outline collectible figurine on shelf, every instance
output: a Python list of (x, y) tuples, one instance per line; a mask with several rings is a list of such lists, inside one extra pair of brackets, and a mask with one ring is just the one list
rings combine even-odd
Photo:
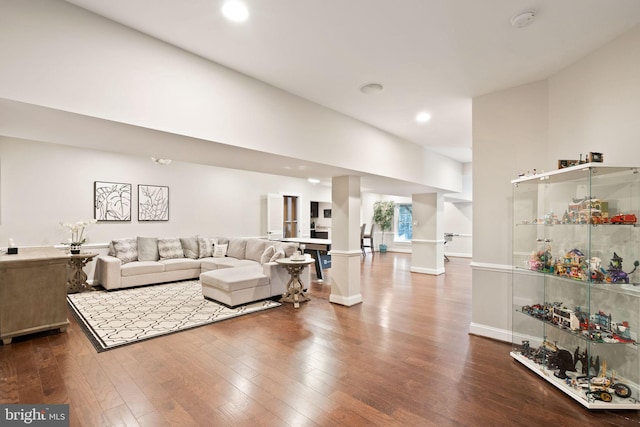
[(590, 276), (591, 280), (596, 283), (601, 283), (605, 281), (606, 270), (603, 269), (601, 265), (601, 259), (598, 257), (593, 257), (589, 259), (589, 264)]
[(596, 376), (599, 374), (600, 366), (600, 359), (597, 355), (594, 363), (593, 359), (593, 355), (589, 355), (586, 347), (583, 352), (580, 352), (580, 348), (577, 347), (574, 353), (574, 357), (576, 368), (579, 361), (581, 365), (581, 371), (583, 375), (587, 375), (591, 374)]
[(551, 254), (551, 250), (548, 245), (546, 249), (532, 252), (527, 263), (529, 269), (531, 270), (545, 272), (553, 272), (553, 258)]
[(612, 393), (618, 397), (624, 399), (631, 397), (632, 393), (631, 388), (624, 383), (618, 382), (616, 381), (615, 372), (609, 378), (607, 375), (607, 365), (606, 360), (604, 360), (599, 375), (594, 377), (578, 377), (577, 379), (578, 387), (583, 388), (588, 397), (590, 396), (597, 400), (607, 402), (611, 402), (613, 399)]
[(614, 255), (610, 262), (609, 267), (607, 271), (609, 275), (607, 279), (608, 282), (613, 283), (623, 282), (628, 285), (630, 281), (629, 276), (636, 271), (637, 268), (640, 264), (638, 260), (635, 261), (633, 270), (627, 273), (622, 270), (622, 263), (623, 259), (614, 252)]
[(588, 266), (585, 262), (585, 255), (578, 249), (574, 248), (555, 264), (554, 270), (556, 275), (564, 276), (583, 281), (587, 278), (586, 270), (588, 270)]
[(615, 215), (611, 218), (609, 222), (612, 224), (634, 224), (637, 222), (637, 218), (635, 214), (624, 214), (620, 213), (620, 214)]

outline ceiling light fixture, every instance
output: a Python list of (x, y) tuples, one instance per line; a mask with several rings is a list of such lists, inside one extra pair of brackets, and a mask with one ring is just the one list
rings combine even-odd
[(222, 12), (225, 17), (229, 20), (236, 22), (243, 22), (247, 19), (249, 14), (247, 8), (243, 2), (232, 0), (224, 3), (222, 7)]
[(172, 161), (171, 159), (152, 157), (151, 156), (152, 161), (157, 164), (160, 165), (164, 166), (169, 165)]
[(383, 85), (378, 83), (370, 83), (362, 86), (361, 85), (360, 91), (365, 94), (377, 94), (383, 91), (384, 89)]
[(321, 181), (318, 179), (312, 178), (308, 178), (308, 182), (309, 182), (313, 184), (317, 184)]
[(516, 28), (522, 28), (530, 24), (535, 19), (536, 15), (536, 10), (527, 10), (522, 12), (521, 12), (512, 16), (510, 21), (512, 26)]
[(429, 113), (425, 112), (419, 112), (416, 116), (415, 120), (418, 122), (423, 123), (427, 122), (431, 119), (431, 115)]

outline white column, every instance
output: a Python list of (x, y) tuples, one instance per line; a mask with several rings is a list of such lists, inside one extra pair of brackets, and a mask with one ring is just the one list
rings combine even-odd
[(413, 232), (412, 245), (412, 261), (411, 270), (412, 272), (436, 275), (445, 273), (444, 264), (444, 234), (443, 225), (444, 199), (443, 195), (436, 193), (430, 193), (428, 194), (412, 194), (412, 201)]
[(353, 176), (342, 176), (332, 178), (332, 241), (331, 256), (332, 260), (331, 273), (331, 287), (330, 302), (347, 306), (351, 306), (362, 302), (362, 297), (360, 289), (360, 264), (361, 260), (360, 237), (360, 211), (361, 207), (360, 178)]

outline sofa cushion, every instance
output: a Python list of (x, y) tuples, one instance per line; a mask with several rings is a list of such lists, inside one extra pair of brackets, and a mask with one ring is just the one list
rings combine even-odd
[(271, 261), (271, 259), (274, 255), (276, 251), (275, 252), (275, 248), (273, 245), (269, 245), (271, 246), (266, 247), (262, 254), (260, 260), (261, 265)]
[(135, 261), (126, 264), (121, 267), (121, 276), (125, 277), (137, 275), (156, 273), (161, 273), (165, 271), (164, 265), (158, 262), (152, 261)]
[(285, 254), (283, 250), (279, 250), (274, 253), (274, 255), (270, 258), (269, 262), (274, 262), (278, 259), (285, 258)]
[(266, 240), (260, 239), (247, 239), (246, 241), (245, 254), (244, 259), (247, 259), (255, 261), (259, 263), (261, 262), (261, 258), (264, 252), (267, 242)]
[(163, 264), (165, 271), (171, 271), (193, 269), (200, 269), (200, 261), (189, 258), (175, 258), (163, 260), (159, 263)]
[(197, 235), (192, 237), (184, 238), (180, 238), (180, 240), (184, 255), (184, 257), (188, 258), (195, 259), (199, 258), (199, 248)]
[(247, 239), (239, 238), (230, 238), (229, 241), (227, 251), (227, 256), (236, 258), (241, 259), (245, 259), (246, 247)]
[(199, 258), (213, 257), (213, 247), (216, 242), (212, 239), (201, 236), (197, 236), (198, 244), (198, 252)]
[(281, 250), (285, 253), (285, 257), (289, 257), (297, 250), (299, 250), (298, 244), (296, 243), (282, 242), (274, 242), (275, 247), (276, 251)]
[(259, 263), (251, 260), (241, 260), (234, 258), (230, 257), (216, 258), (215, 257), (201, 260), (202, 270), (211, 270), (227, 268), (245, 267), (249, 267), (253, 266), (259, 269), (260, 267)]
[(137, 244), (137, 239), (130, 238), (128, 239), (116, 239), (112, 241), (114, 252), (114, 256), (121, 260), (122, 264), (125, 264), (130, 262), (137, 261), (138, 257)]
[(203, 273), (200, 276), (200, 280), (203, 287), (209, 286), (217, 288), (227, 292), (234, 292), (242, 289), (253, 288), (269, 284), (269, 280), (267, 276), (263, 274), (261, 270), (246, 268), (236, 268), (232, 269), (216, 270)]
[(184, 254), (180, 240), (181, 239), (175, 238), (158, 238), (158, 245), (159, 255), (161, 260), (168, 259), (179, 258), (183, 258)]
[(213, 253), (213, 257), (216, 258), (223, 258), (226, 256), (227, 252), (228, 244), (222, 244), (218, 243), (214, 245)]
[(138, 236), (137, 239), (138, 261), (155, 261), (159, 260), (158, 243), (158, 239), (154, 237), (142, 237)]

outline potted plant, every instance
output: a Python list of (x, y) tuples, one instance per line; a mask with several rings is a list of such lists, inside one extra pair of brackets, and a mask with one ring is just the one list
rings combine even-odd
[(382, 233), (381, 242), (379, 246), (379, 251), (384, 254), (387, 250), (387, 246), (384, 242), (384, 232), (392, 229), (393, 220), (394, 216), (395, 202), (391, 201), (378, 201), (374, 203), (373, 210), (373, 222), (378, 225)]

